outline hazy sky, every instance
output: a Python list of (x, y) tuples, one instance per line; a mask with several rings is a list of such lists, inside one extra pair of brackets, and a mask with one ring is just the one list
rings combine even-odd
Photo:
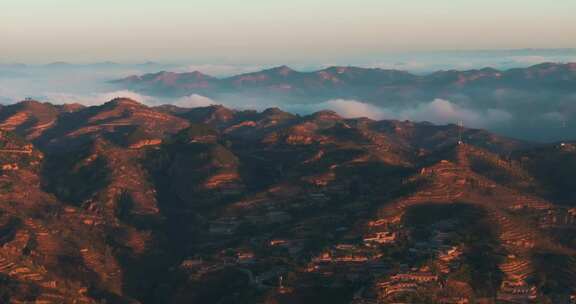
[(274, 0), (0, 0), (0, 62), (92, 61), (189, 60), (201, 62), (326, 62), (340, 58), (356, 58), (383, 53), (411, 51), (427, 51), (455, 49), (552, 48), (576, 48), (576, 0)]

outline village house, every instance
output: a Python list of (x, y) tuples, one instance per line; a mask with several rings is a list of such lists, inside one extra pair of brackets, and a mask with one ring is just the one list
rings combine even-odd
[(526, 284), (524, 281), (514, 281), (506, 280), (502, 282), (497, 298), (500, 301), (505, 301), (515, 303), (524, 303), (535, 300), (538, 295), (537, 290), (535, 286)]
[(4, 164), (0, 167), (2, 171), (15, 171), (19, 170), (19, 168), (18, 164), (14, 163), (10, 163), (8, 164)]
[(407, 273), (399, 273), (391, 277), (391, 280), (400, 281), (411, 282), (409, 281), (422, 282), (435, 282), (439, 279), (438, 275), (434, 274), (430, 272), (409, 272)]
[(365, 244), (368, 246), (372, 246), (373, 243), (382, 244), (388, 244), (392, 243), (396, 241), (396, 233), (394, 232), (390, 232), (386, 231), (384, 232), (378, 232), (367, 236), (363, 239)]
[(249, 264), (254, 262), (255, 260), (255, 255), (253, 251), (247, 250), (241, 250), (237, 252), (237, 262), (241, 264)]

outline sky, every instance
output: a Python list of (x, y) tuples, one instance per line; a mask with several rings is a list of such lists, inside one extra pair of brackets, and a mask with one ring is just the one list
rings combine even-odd
[(455, 50), (546, 48), (576, 48), (576, 23), (574, 19), (576, 1), (572, 0), (291, 0), (86, 0), (0, 0), (0, 62), (45, 63), (55, 61), (80, 62), (110, 61), (130, 62), (151, 60), (167, 62), (183, 61), (201, 63), (243, 63), (263, 64), (275, 62), (290, 63), (315, 63), (347, 60), (356, 62), (363, 58), (373, 58), (383, 54)]

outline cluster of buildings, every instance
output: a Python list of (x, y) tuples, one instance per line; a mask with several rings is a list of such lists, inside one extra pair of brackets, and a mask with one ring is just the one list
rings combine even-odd
[(540, 218), (540, 227), (544, 228), (563, 227), (576, 225), (576, 208), (556, 208), (547, 210), (545, 214)]
[(432, 289), (437, 289), (441, 287), (440, 283), (439, 276), (432, 272), (427, 268), (423, 268), (413, 271), (401, 272), (391, 276), (387, 279), (379, 281), (376, 284), (378, 292), (378, 297), (380, 301), (392, 301), (395, 299), (400, 299), (405, 296), (410, 295), (417, 295), (422, 292), (428, 293)]
[(533, 285), (528, 284), (524, 281), (518, 280), (506, 280), (501, 283), (500, 289), (497, 295), (497, 300), (512, 303), (529, 303), (537, 299), (538, 294), (537, 288)]
[(446, 250), (439, 252), (435, 264), (441, 274), (447, 274), (456, 269), (460, 266), (459, 259), (463, 253), (461, 247), (457, 246), (453, 246)]
[(339, 244), (322, 252), (318, 255), (312, 258), (306, 267), (304, 272), (319, 274), (325, 277), (335, 278), (339, 277), (343, 280), (351, 282), (360, 281), (365, 281), (375, 277), (387, 274), (390, 268), (390, 264), (382, 259), (383, 253), (378, 250), (361, 245), (351, 244)]
[[(31, 155), (33, 152), (33, 147), (31, 144), (21, 145), (16, 145), (9, 142), (2, 142), (2, 134), (0, 130), (0, 171), (16, 171), (20, 169), (19, 161), (21, 162), (20, 158), (10, 157), (16, 154), (20, 154)], [(31, 164), (38, 164), (33, 160)], [(9, 157), (1, 157), (6, 154)]]
[[(389, 265), (385, 272), (375, 278), (376, 297), (368, 298), (360, 296), (356, 298), (354, 303), (394, 303), (398, 300), (401, 304), (403, 299), (416, 299), (422, 296), (426, 297), (434, 296), (438, 303), (468, 303), (470, 298), (459, 293), (450, 293), (445, 285), (447, 277), (452, 273), (460, 268), (462, 260), (463, 250), (461, 246), (450, 245), (450, 240), (455, 238), (454, 232), (457, 228), (458, 222), (454, 220), (447, 220), (439, 221), (429, 226), (430, 236), (426, 239), (414, 239), (400, 222), (401, 214), (396, 216), (372, 221), (367, 224), (369, 232), (363, 238), (365, 246), (379, 248), (383, 246), (393, 245), (392, 247), (407, 245), (405, 259), (405, 264), (399, 264)], [(420, 267), (410, 268), (407, 264), (419, 264), (424, 261), (428, 261)]]
[(527, 257), (520, 257), (511, 254), (506, 259), (506, 261), (499, 266), (505, 277), (501, 284), (500, 288), (497, 295), (498, 300), (514, 303), (528, 303), (534, 300), (538, 297), (538, 289), (532, 284), (528, 283), (534, 271), (530, 259)]
[(378, 219), (373, 221), (368, 222), (367, 227), (367, 233), (363, 237), (363, 241), (366, 247), (375, 247), (394, 244), (400, 238), (401, 234), (401, 229), (402, 225), (400, 223), (403, 213), (402, 214), (389, 218)]

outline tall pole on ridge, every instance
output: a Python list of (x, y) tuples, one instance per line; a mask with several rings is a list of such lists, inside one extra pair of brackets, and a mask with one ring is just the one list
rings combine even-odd
[(463, 137), (462, 139), (463, 128), (464, 124), (462, 120), (459, 120), (458, 123), (458, 145), (464, 144), (463, 143)]

